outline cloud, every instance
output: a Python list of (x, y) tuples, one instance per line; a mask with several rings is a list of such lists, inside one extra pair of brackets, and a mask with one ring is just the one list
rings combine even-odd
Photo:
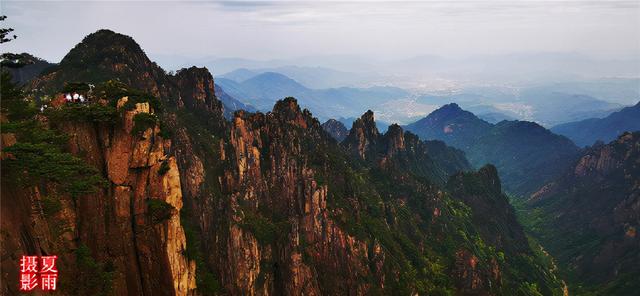
[(41, 2), (25, 1), (3, 1), (3, 12), (9, 16), (7, 23), (15, 28), (20, 39), (7, 45), (4, 50), (31, 52), (55, 62), (84, 36), (100, 28), (109, 28), (132, 36), (150, 53), (190, 56), (235, 56), (251, 58), (283, 58), (319, 54), (363, 54), (387, 58), (403, 58), (421, 54), (463, 55), (483, 53), (574, 51), (590, 54), (637, 54), (640, 50), (640, 1), (497, 1), (477, 0), (455, 1), (193, 1), (96, 1), (92, 2), (54, 1)]

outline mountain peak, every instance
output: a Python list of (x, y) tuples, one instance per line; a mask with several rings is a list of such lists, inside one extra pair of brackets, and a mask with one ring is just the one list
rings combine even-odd
[(276, 102), (273, 109), (274, 112), (300, 112), (300, 108), (296, 99), (292, 97), (288, 97), (283, 99)]
[(404, 132), (403, 128), (399, 125), (395, 123), (388, 127), (387, 131), (385, 134), (386, 137), (390, 139), (397, 139), (404, 138)]
[(276, 102), (271, 113), (272, 114), (284, 121), (304, 128), (308, 128), (308, 123), (314, 121), (313, 117), (307, 109), (301, 110), (300, 106), (297, 100), (293, 97), (287, 97), (283, 99)]
[(403, 129), (399, 125), (394, 123), (388, 127), (388, 129), (385, 135), (386, 140), (388, 143), (387, 152), (390, 154), (394, 154), (401, 150), (405, 149), (405, 138)]
[(470, 115), (475, 116), (473, 113), (463, 110), (458, 104), (454, 103), (450, 103), (442, 106), (431, 113), (430, 115), (440, 116), (447, 117), (458, 116), (462, 114)]
[(172, 78), (180, 90), (180, 99), (184, 105), (190, 108), (198, 109), (202, 109), (213, 112), (216, 114), (224, 114), (224, 108), (221, 102), (215, 97), (215, 85), (213, 77), (207, 68), (202, 67), (202, 68), (191, 66), (193, 67), (180, 69)]
[(442, 106), (429, 114), (429, 115), (413, 123), (406, 126), (406, 129), (413, 132), (425, 140), (430, 139), (437, 139), (444, 140), (449, 145), (462, 149), (468, 148), (469, 142), (467, 139), (474, 139), (483, 134), (487, 131), (492, 128), (491, 124), (479, 118), (471, 112), (464, 110), (455, 103), (450, 103)]
[(110, 80), (118, 80), (134, 88), (144, 90), (156, 96), (166, 95), (160, 85), (168, 85), (168, 77), (161, 68), (150, 60), (136, 41), (131, 37), (104, 29), (88, 35), (70, 51), (59, 64), (47, 70), (33, 87), (49, 92), (56, 92), (67, 82), (72, 81), (92, 83), (98, 83)]
[(92, 38), (100, 38), (98, 39), (107, 38), (116, 38), (129, 39), (134, 42), (132, 38), (129, 36), (122, 34), (116, 32), (109, 29), (100, 29), (95, 32), (85, 36), (84, 40), (88, 40)]
[(280, 73), (274, 72), (265, 72), (260, 74), (259, 74), (245, 80), (243, 83), (248, 85), (257, 84), (262, 84), (267, 83), (281, 85), (287, 85), (291, 87), (300, 88), (305, 88), (294, 80), (287, 76)]
[(439, 125), (441, 124), (454, 122), (461, 121), (469, 122), (473, 122), (478, 125), (485, 126), (490, 126), (490, 124), (477, 117), (476, 115), (468, 111), (462, 109), (458, 104), (454, 103), (450, 103), (444, 105), (430, 113), (428, 116), (413, 123), (407, 126), (409, 130), (416, 127), (421, 126)]
[(370, 146), (375, 146), (380, 135), (375, 123), (373, 111), (369, 110), (359, 118), (354, 121), (348, 136), (345, 140), (347, 148), (363, 159), (365, 159)]
[(367, 110), (361, 117), (361, 119), (365, 122), (371, 122), (373, 123), (375, 121), (374, 116), (374, 114), (372, 110)]
[(348, 133), (348, 131), (342, 122), (339, 121), (335, 119), (330, 119), (323, 123), (321, 127), (335, 139), (339, 142), (342, 142), (346, 137)]
[[(78, 44), (65, 56), (61, 62), (61, 64), (77, 62), (77, 59), (88, 58), (92, 57), (101, 59), (119, 57), (123, 55), (127, 55), (144, 56), (145, 59), (148, 59), (140, 46), (132, 37), (106, 29), (101, 29), (84, 37), (82, 41)], [(84, 61), (85, 63), (90, 61)]]
[(360, 126), (365, 129), (367, 135), (369, 135), (377, 138), (380, 134), (377, 128), (375, 121), (374, 112), (371, 110), (367, 110), (361, 117), (354, 122), (352, 129), (357, 125)]
[(458, 111), (462, 111), (461, 107), (456, 103), (448, 103), (450, 104), (446, 104), (439, 108), (439, 109), (444, 110)]

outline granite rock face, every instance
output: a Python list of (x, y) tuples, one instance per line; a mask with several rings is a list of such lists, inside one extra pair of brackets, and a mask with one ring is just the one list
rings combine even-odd
[[(159, 125), (151, 126), (139, 134), (131, 133), (135, 124), (132, 118), (137, 114), (144, 113), (151, 114), (155, 111), (146, 103), (138, 103), (130, 110), (124, 110), (125, 97), (118, 101), (120, 115), (115, 126), (70, 122), (51, 123), (52, 127), (58, 129), (69, 136), (68, 149), (98, 169), (108, 182), (108, 186), (93, 194), (75, 199), (57, 190), (55, 184), (44, 184), (31, 188), (16, 188), (3, 183), (2, 196), (13, 196), (11, 200), (3, 199), (2, 214), (23, 215), (20, 219), (3, 219), (3, 229), (7, 231), (4, 239), (8, 247), (3, 249), (3, 254), (13, 258), (22, 254), (57, 254), (63, 266), (67, 264), (72, 272), (75, 259), (72, 252), (81, 246), (87, 246), (95, 260), (108, 263), (115, 271), (112, 277), (112, 290), (114, 294), (177, 295), (189, 295), (195, 292), (195, 263), (184, 256), (186, 241), (179, 214), (183, 206), (180, 176), (175, 157), (168, 154), (170, 150), (170, 140), (161, 137)], [(41, 209), (45, 198), (57, 197), (61, 202), (61, 210), (52, 217), (44, 214)], [(152, 200), (165, 204), (171, 210), (158, 220), (151, 206)], [(11, 283), (17, 282), (17, 271), (10, 262), (3, 262), (3, 269), (10, 272)], [(167, 167), (165, 173), (158, 173), (163, 163)], [(15, 291), (14, 287), (4, 286), (3, 291)]]

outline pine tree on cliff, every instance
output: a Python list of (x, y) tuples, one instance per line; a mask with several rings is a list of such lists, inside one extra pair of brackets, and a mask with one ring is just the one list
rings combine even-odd
[[(14, 29), (12, 28), (0, 28), (0, 43), (4, 43), (9, 42), (16, 39), (17, 37), (17, 35), (8, 36), (10, 33), (14, 31)], [(0, 21), (5, 21), (7, 17), (6, 15), (2, 15), (1, 17), (0, 15)]]
[(12, 83), (10, 74), (3, 71), (0, 84), (1, 92), (2, 117), (7, 119), (2, 121), (1, 128), (4, 141), (2, 151), (2, 180), (5, 185), (9, 184), (24, 186), (31, 186), (45, 182), (52, 182), (58, 184), (62, 190), (68, 192), (74, 196), (94, 191), (103, 184), (103, 179), (94, 167), (89, 166), (85, 162), (69, 153), (63, 152), (67, 137), (47, 128), (35, 117), (37, 113), (33, 104), (25, 99), (23, 92), (19, 87)]

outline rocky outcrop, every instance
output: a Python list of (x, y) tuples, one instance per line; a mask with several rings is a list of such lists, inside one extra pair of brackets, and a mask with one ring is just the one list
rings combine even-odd
[(405, 149), (405, 145), (404, 141), (405, 139), (403, 130), (400, 126), (396, 124), (389, 125), (389, 127), (385, 135), (387, 139), (387, 146), (386, 150), (389, 155), (394, 155)]
[(351, 154), (362, 159), (390, 169), (399, 169), (398, 174), (411, 173), (429, 178), (435, 183), (444, 184), (449, 177), (455, 173), (471, 169), (470, 165), (462, 152), (454, 148), (446, 146), (443, 142), (433, 141), (422, 141), (412, 133), (403, 131), (403, 128), (396, 124), (390, 126), (385, 134), (380, 134), (376, 127), (373, 112), (369, 111), (355, 121), (349, 135), (341, 144)]
[(326, 121), (326, 122), (322, 124), (322, 128), (328, 133), (335, 139), (339, 142), (341, 142), (346, 138), (348, 134), (348, 130), (347, 129), (342, 122), (339, 121), (334, 119), (330, 119)]
[(368, 154), (376, 153), (375, 149), (372, 152), (371, 148), (376, 146), (380, 134), (376, 126), (374, 119), (374, 113), (370, 110), (369, 110), (355, 121), (347, 137), (343, 142), (347, 150), (363, 159), (367, 159)]
[(209, 71), (205, 68), (192, 67), (187, 69), (183, 69), (177, 72), (174, 78), (178, 88), (180, 96), (179, 101), (179, 105), (185, 105), (192, 110), (200, 110), (223, 114), (223, 109), (222, 104), (216, 97), (213, 77)]

